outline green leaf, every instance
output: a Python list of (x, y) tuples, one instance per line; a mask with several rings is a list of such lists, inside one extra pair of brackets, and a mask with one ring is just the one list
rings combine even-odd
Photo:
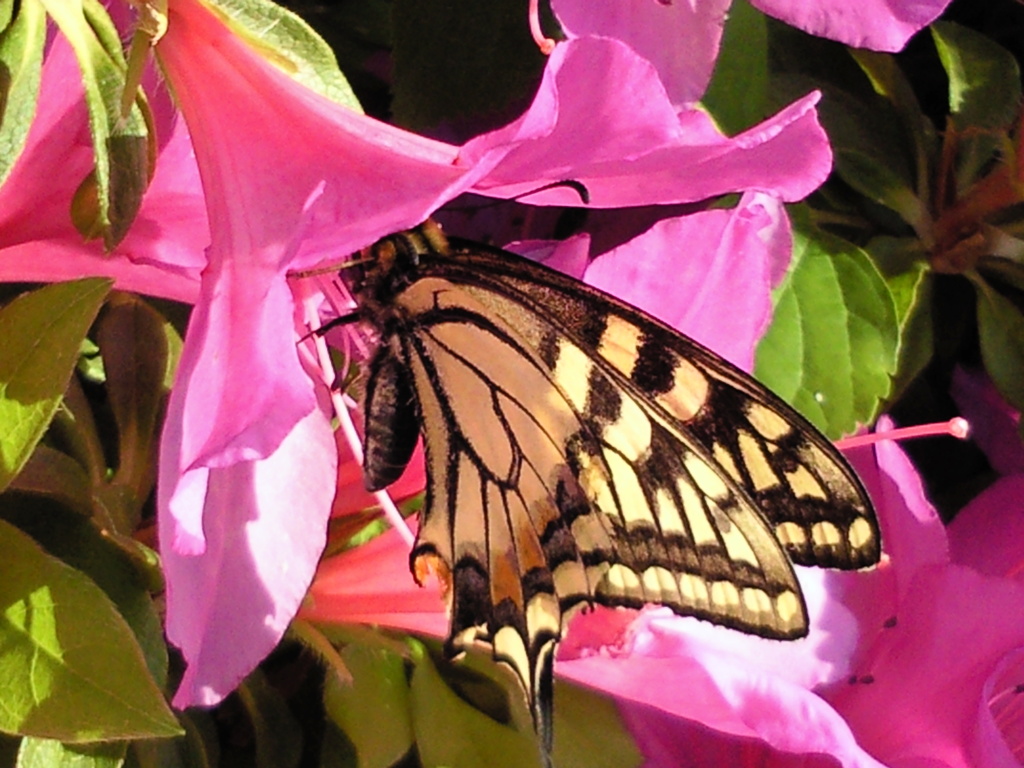
[(947, 130), (947, 144), (956, 147), (955, 177), (957, 195), (963, 195), (990, 169), (993, 161), (1000, 161), (1010, 152), (1008, 132), (1017, 118), (1021, 94), (1020, 70), (1014, 56), (987, 36), (950, 22), (938, 22), (930, 28), (939, 56), (948, 76), (951, 123)]
[(794, 261), (786, 280), (777, 292), (774, 321), (757, 349), (756, 372), (763, 382), (800, 411), (833, 440), (854, 431), (858, 425), (872, 422), (890, 389), (890, 375), (895, 371), (898, 336), (894, 300), (877, 269), (862, 250), (840, 239), (809, 227), (799, 214), (794, 219)]
[(96, 315), (111, 285), (108, 279), (88, 279), (51, 285), (17, 298), (0, 311), (0, 382), (0, 490), (6, 488), (25, 463), (53, 417), (73, 371), (80, 343)]
[(131, 631), (106, 595), (87, 577), (43, 552), (29, 536), (0, 520), (0, 561), (5, 565), (0, 583), (0, 605), (4, 606), (0, 624), (0, 720), (0, 730), (73, 743), (177, 735), (182, 732), (147, 670)]
[(726, 133), (734, 134), (746, 129), (764, 119), (768, 111), (767, 97), (768, 89), (768, 42), (765, 16), (743, 0), (737, 0), (731, 4), (711, 82), (701, 101)]
[(230, 28), (265, 58), (298, 82), (328, 98), (357, 112), (363, 112), (359, 102), (339, 68), (334, 54), (330, 48), (306, 22), (292, 12), (268, 0), (206, 0), (205, 5), (220, 14)]
[(523, 768), (539, 765), (540, 755), (537, 744), (533, 737), (496, 722), (455, 694), (445, 683), (427, 654), (421, 652), (416, 659), (410, 686), (412, 719), (420, 759), (423, 765), (442, 766), (505, 768)]
[(884, 236), (872, 239), (866, 249), (880, 270), (893, 298), (899, 332), (899, 352), (897, 368), (893, 379), (892, 400), (896, 399), (930, 361), (934, 354), (934, 341), (931, 292), (932, 276), (920, 241), (915, 238), (896, 238)]
[(76, 228), (87, 238), (102, 237), (107, 248), (112, 249), (126, 234), (139, 208), (149, 180), (149, 136), (145, 118), (137, 103), (126, 117), (121, 116), (121, 100), (125, 85), (125, 62), (118, 32), (99, 0), (40, 0), (74, 50), (82, 75), (95, 157), (94, 173), (82, 181), (74, 200), (72, 215)]
[(164, 382), (169, 353), (163, 318), (142, 299), (120, 292), (112, 295), (96, 323), (95, 334), (104, 361), (108, 400), (118, 428), (118, 468), (109, 484), (119, 493), (107, 495), (105, 500), (118, 531), (127, 535), (135, 530), (141, 518), (142, 506), (151, 493), (154, 484), (160, 413), (165, 395)]
[(582, 687), (556, 680), (554, 700), (554, 738), (553, 760), (554, 766), (587, 766), (591, 768), (631, 768), (644, 762), (644, 757), (627, 731), (614, 701)]
[(302, 754), (302, 731), (278, 692), (268, 684), (261, 670), (255, 669), (239, 687), (237, 692), (248, 714), (252, 726), (256, 744), (256, 768), (291, 768), (298, 765)]
[[(80, 374), (70, 378), (61, 403), (50, 425), (47, 437), (47, 441), (54, 445), (60, 445), (61, 449), (78, 462), (90, 477), (94, 487), (98, 487), (109, 475), (108, 461), (92, 408), (92, 404), (83, 389)], [(81, 374), (81, 364), (76, 368)]]
[(851, 187), (868, 198), (897, 212), (917, 232), (926, 231), (931, 217), (923, 200), (917, 194), (916, 166), (913, 161), (912, 140), (908, 137), (901, 120), (887, 101), (873, 96), (862, 99), (840, 89), (826, 87), (824, 97), (819, 107), (820, 117), (833, 145), (836, 171)]
[(1013, 55), (988, 36), (951, 22), (937, 21), (930, 28), (939, 56), (949, 80), (949, 96), (950, 110), (957, 128), (962, 131), (972, 128), (993, 129), (1006, 129), (1016, 119), (1021, 99), (1020, 69)]
[[(894, 110), (908, 144), (903, 150), (914, 173), (912, 187), (924, 200), (923, 207), (927, 208), (931, 180), (928, 176), (930, 159), (937, 146), (937, 139), (932, 122), (923, 112), (912, 86), (900, 67), (897, 58), (889, 54), (862, 49), (850, 49), (850, 54), (868, 78), (875, 92), (884, 98)], [(921, 233), (916, 221), (905, 216), (905, 220), (911, 223)]]
[(526, 4), (517, 0), (396, 0), (393, 8), (394, 30), (394, 93), (393, 112), (399, 124), (414, 130), (432, 128), (442, 124), (463, 123), (491, 119), (496, 127), (513, 119), (535, 92), (545, 61), (529, 32)]
[(355, 748), (360, 768), (387, 768), (398, 762), (412, 747), (414, 739), (410, 710), (410, 692), (405, 670), (405, 660), (400, 656), (381, 649), (352, 644), (341, 650), (341, 656), (351, 677), (351, 682), (342, 682), (337, 675), (328, 675), (325, 682), (324, 703), (327, 714), (344, 732)]
[(34, 538), (49, 553), (87, 576), (104, 591), (132, 630), (146, 660), (147, 666), (158, 687), (163, 688), (167, 679), (168, 656), (161, 622), (149, 593), (148, 575), (133, 554), (127, 551), (117, 538), (97, 528), (93, 521), (65, 508), (28, 503), (15, 497), (0, 499), (0, 516)]
[(1024, 410), (1024, 318), (1018, 308), (1008, 299), (979, 278), (975, 282), (977, 293), (977, 322), (982, 358), (986, 369), (996, 386), (1011, 405), (1019, 410)]
[[(46, 17), (42, 6), (35, 0), (23, 0), (18, 6), (17, 16), (0, 31), (0, 71), (4, 72), (0, 80), (0, 186), (6, 181), (12, 167), (24, 148), (29, 129), (36, 110), (46, 32)], [(0, 0), (0, 7), (8, 16), (15, 4), (12, 0)]]
[(66, 454), (43, 444), (37, 446), (28, 461), (9, 487), (11, 490), (48, 497), (79, 514), (87, 516), (93, 512), (91, 480), (79, 463)]
[(127, 742), (120, 742), (93, 744), (66, 744), (53, 740), (27, 737), (22, 741), (17, 760), (17, 768), (119, 768), (123, 765), (127, 747)]

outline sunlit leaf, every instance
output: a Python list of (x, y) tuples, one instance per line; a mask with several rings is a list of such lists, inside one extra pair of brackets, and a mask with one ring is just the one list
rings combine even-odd
[(134, 636), (104, 592), (87, 577), (44, 552), (28, 535), (0, 520), (0, 561), (5, 565), (0, 585), (0, 646), (5, 650), (0, 656), (0, 730), (73, 743), (143, 737), (172, 736), (182, 732), (161, 693), (150, 676)]
[(895, 306), (886, 284), (866, 254), (851, 244), (802, 224), (794, 228), (794, 258), (789, 275), (777, 293), (773, 323), (757, 348), (756, 375), (833, 439), (853, 432), (859, 424), (870, 424), (891, 387), (890, 376), (895, 370), (898, 341)]
[(17, 14), (0, 30), (0, 69), (5, 74), (0, 80), (0, 185), (6, 180), (12, 166), (22, 152), (35, 111), (41, 75), (41, 69), (46, 32), (45, 14), (41, 5), (35, 0), (24, 0), (18, 4), (11, 0), (1, 0), (0, 5), (8, 14), (17, 6)]
[(54, 415), (75, 365), (80, 344), (112, 284), (107, 279), (89, 279), (51, 285), (17, 298), (0, 311), (0, 412), (0, 490), (4, 489), (23, 466)]
[(334, 54), (326, 43), (298, 16), (289, 10), (268, 0), (208, 0), (207, 6), (219, 13), (237, 34), (266, 58), (299, 82), (338, 103), (360, 112), (362, 108), (344, 76), (339, 69)]
[(119, 768), (123, 765), (127, 747), (127, 742), (117, 742), (94, 744), (64, 744), (55, 740), (26, 737), (22, 742), (17, 759), (17, 768)]

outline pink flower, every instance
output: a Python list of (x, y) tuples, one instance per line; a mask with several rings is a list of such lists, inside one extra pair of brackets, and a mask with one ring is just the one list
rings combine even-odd
[[(709, 83), (721, 42), (721, 37), (730, 4), (729, 0), (695, 3), (632, 2), (596, 5), (578, 0), (553, 0), (552, 7), (569, 38), (597, 36), (614, 38), (624, 43), (656, 68), (673, 103), (687, 107), (700, 99)], [(949, 0), (925, 0), (921, 1), (878, 0), (854, 5), (840, 0), (810, 3), (793, 0), (760, 0), (753, 4), (765, 13), (808, 32), (853, 46), (885, 51), (900, 51), (909, 38), (936, 19), (949, 4)]]
[[(498, 147), (514, 145), (474, 187), (475, 192), (495, 197), (524, 196), (546, 183), (572, 179), (587, 187), (590, 207), (602, 208), (693, 202), (736, 191), (761, 191), (785, 201), (800, 200), (822, 183), (831, 169), (831, 151), (814, 109), (819, 94), (810, 94), (754, 128), (732, 138), (723, 136), (704, 113), (696, 110), (677, 112), (658, 73), (648, 62), (617, 40), (588, 37), (559, 44), (549, 59), (542, 82), (529, 111), (504, 128), (473, 139), (459, 152), (462, 161), (474, 164)], [(534, 205), (580, 205), (577, 191), (561, 187), (525, 196), (524, 201)]]
[(439, 588), (416, 586), (409, 572), (409, 546), (393, 529), (368, 542), (322, 562), (299, 614), (300, 618), (315, 622), (371, 624), (440, 637), (446, 637), (449, 622), (445, 605)]
[(814, 35), (825, 37), (856, 47), (892, 52), (900, 51), (909, 39), (921, 29), (930, 24), (944, 11), (950, 0), (873, 0), (854, 4), (837, 0), (830, 0), (826, 2), (806, 3), (799, 0), (759, 0), (753, 4), (766, 13)]
[(325, 388), (300, 354), (301, 320), (286, 272), (338, 260), (384, 234), (411, 226), (472, 182), (469, 165), (456, 163), (456, 148), (409, 134), (352, 112), (295, 83), (252, 50), (198, 1), (178, 0), (171, 4), (168, 31), (157, 47), (158, 57), (190, 129), (212, 228), (206, 266), (169, 406), (162, 442), (158, 492), (162, 554), (168, 581), (167, 633), (189, 662), (174, 704), (213, 704), (229, 692), (278, 641), (307, 589), (324, 542), (326, 519), (336, 487), (336, 453)]
[(731, 0), (711, 0), (699, 3), (624, 2), (597, 5), (576, 0), (553, 0), (552, 8), (569, 38), (598, 36), (614, 38), (628, 45), (634, 52), (648, 61), (658, 72), (673, 103), (688, 106), (698, 101), (706, 90), (718, 55), (723, 30)]

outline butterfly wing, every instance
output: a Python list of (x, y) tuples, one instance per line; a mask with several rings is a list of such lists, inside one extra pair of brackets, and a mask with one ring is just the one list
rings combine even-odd
[[(706, 447), (668, 416), (668, 407), (628, 380), (606, 360), (610, 348), (593, 347), (565, 330), (563, 318), (538, 308), (531, 296), (504, 283), (475, 280), (459, 259), (424, 262), (422, 275), (392, 299), (390, 321), (368, 384), (367, 457), (380, 454), (415, 402), (425, 440), (428, 475), (427, 503), (411, 559), (418, 579), (434, 569), (451, 588), (452, 616), (448, 647), (455, 652), (477, 639), (491, 643), (496, 658), (508, 664), (523, 683), (541, 738), (550, 743), (550, 664), (568, 612), (580, 604), (630, 605), (659, 602), (678, 611), (770, 637), (793, 638), (806, 632), (806, 615), (790, 562), (751, 497)], [(372, 484), (393, 474), (385, 468), (366, 467)], [(600, 303), (587, 309), (595, 317), (609, 310)]]
[(438, 261), (435, 268), (481, 295), (495, 312), (537, 312), (556, 330), (551, 337), (536, 340), (554, 364), (560, 352), (559, 338), (571, 339), (586, 359), (584, 365), (602, 368), (620, 389), (630, 391), (658, 417), (703, 446), (717, 464), (753, 499), (794, 563), (852, 570), (877, 563), (880, 555), (880, 535), (869, 498), (855, 473), (832, 443), (797, 412), (753, 378), (695, 342), (623, 302), (550, 269), (499, 250), (453, 240), (450, 257)]

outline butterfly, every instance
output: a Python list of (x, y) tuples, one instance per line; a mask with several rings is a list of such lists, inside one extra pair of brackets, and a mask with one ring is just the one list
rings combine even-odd
[(365, 251), (350, 271), (359, 317), (371, 326), (380, 342), (369, 363), (364, 398), (364, 480), (368, 490), (382, 490), (401, 476), (422, 433), (427, 473), (426, 501), (409, 564), (417, 582), (437, 574), (449, 600), (450, 628), (445, 647), (451, 657), (477, 642), (490, 644), (494, 658), (512, 668), (524, 691), (547, 762), (552, 744), (552, 661), (555, 648), (575, 610), (595, 605), (639, 607), (650, 603), (766, 638), (790, 639), (806, 635), (808, 618), (792, 563), (853, 570), (873, 565), (880, 557), (880, 535), (872, 506), (860, 482), (836, 448), (805, 419), (753, 378), (696, 342), (615, 297), (522, 257), (484, 245), (448, 238), (430, 221), (417, 228), (385, 238)]

